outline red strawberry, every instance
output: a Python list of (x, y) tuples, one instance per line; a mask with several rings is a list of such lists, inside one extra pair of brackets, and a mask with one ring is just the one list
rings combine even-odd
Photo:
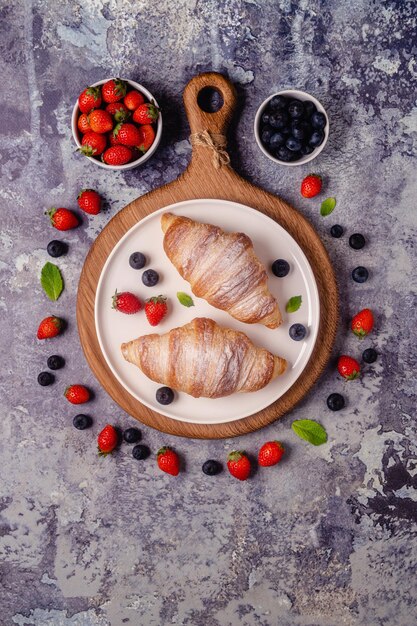
[(37, 338), (41, 340), (53, 338), (61, 333), (64, 327), (64, 321), (60, 318), (54, 316), (50, 316), (43, 319), (40, 324), (37, 331)]
[(84, 134), (90, 130), (91, 130), (90, 125), (88, 120), (88, 116), (86, 113), (82, 113), (79, 117), (78, 119), (77, 126), (79, 131), (83, 134)]
[(113, 128), (113, 118), (109, 112), (101, 109), (94, 109), (89, 115), (89, 123), (92, 131), (101, 134), (111, 131)]
[(50, 217), (51, 224), (58, 230), (62, 231), (66, 231), (75, 228), (79, 225), (79, 219), (72, 211), (65, 208), (52, 208), (45, 213)]
[(159, 110), (154, 104), (150, 103), (144, 103), (135, 110), (133, 114), (133, 121), (139, 124), (151, 124), (156, 121), (159, 115)]
[(107, 164), (115, 166), (122, 165), (127, 163), (131, 160), (132, 156), (132, 151), (126, 146), (118, 145), (114, 145), (105, 151), (102, 157), (103, 162)]
[(114, 133), (112, 132), (111, 131), (108, 135), (109, 141), (110, 146), (121, 145), (117, 138), (118, 137), (114, 137)]
[(351, 324), (351, 328), (354, 334), (361, 338), (365, 337), (372, 330), (374, 326), (374, 319), (372, 311), (368, 308), (362, 310), (357, 314), (353, 318)]
[(126, 96), (127, 86), (126, 82), (120, 79), (116, 78), (108, 81), (102, 86), (102, 99), (107, 103), (117, 102)]
[(132, 90), (127, 93), (124, 99), (124, 103), (129, 110), (133, 111), (137, 109), (144, 101), (145, 100), (143, 95), (139, 92), (135, 90)]
[(160, 296), (151, 298), (146, 301), (145, 306), (145, 313), (148, 320), (151, 326), (155, 326), (159, 324), (162, 319), (163, 319), (167, 312), (167, 307), (166, 298), (160, 295)]
[(153, 126), (149, 124), (150, 125), (143, 125), (139, 127), (139, 131), (141, 136), (141, 140), (138, 145), (139, 150), (144, 154), (151, 146), (155, 138), (155, 132)]
[(97, 439), (99, 454), (101, 456), (105, 456), (110, 453), (115, 449), (118, 444), (118, 435), (116, 430), (111, 424), (107, 424), (99, 434)]
[(175, 451), (168, 447), (162, 447), (157, 454), (157, 460), (158, 466), (162, 471), (171, 475), (176, 476), (179, 474), (180, 466), (179, 457)]
[(259, 452), (258, 457), (258, 462), (260, 466), (266, 467), (276, 465), (281, 459), (285, 451), (283, 445), (278, 441), (269, 441), (262, 446)]
[(102, 134), (97, 133), (92, 131), (88, 131), (83, 137), (81, 142), (83, 147), (79, 150), (85, 155), (91, 157), (95, 156), (99, 156), (103, 153), (106, 148), (107, 142), (106, 137)]
[(314, 197), (319, 194), (322, 188), (322, 177), (318, 175), (314, 174), (310, 174), (304, 178), (301, 184), (301, 195), (306, 198), (310, 198)]
[(88, 113), (94, 108), (100, 107), (102, 101), (99, 87), (89, 87), (83, 91), (79, 97), (78, 102), (79, 107), (82, 113)]
[(81, 404), (87, 402), (90, 398), (90, 392), (85, 386), (76, 384), (70, 386), (65, 389), (64, 395), (68, 401), (72, 404)]
[(117, 289), (112, 299), (112, 308), (123, 313), (128, 314), (132, 314), (136, 313), (141, 310), (142, 304), (138, 298), (133, 294), (129, 292), (123, 292), (118, 294)]
[(142, 137), (138, 127), (133, 124), (129, 123), (121, 123), (116, 126), (113, 131), (114, 136), (120, 144), (125, 145), (129, 147), (134, 147), (139, 145), (142, 139)]
[(114, 118), (116, 122), (120, 122), (124, 121), (129, 118), (131, 114), (129, 110), (123, 102), (112, 102), (107, 105), (105, 110), (111, 114)]
[(232, 451), (228, 456), (227, 466), (230, 474), (239, 480), (244, 481), (249, 477), (251, 469), (251, 465), (249, 459), (244, 451)]
[(340, 375), (347, 380), (352, 380), (356, 379), (359, 375), (360, 371), (360, 366), (358, 362), (350, 356), (341, 355), (338, 360), (337, 368)]
[(95, 190), (89, 189), (82, 189), (77, 198), (78, 204), (81, 209), (85, 212), (92, 215), (96, 215), (100, 212), (101, 204), (101, 198), (99, 194)]

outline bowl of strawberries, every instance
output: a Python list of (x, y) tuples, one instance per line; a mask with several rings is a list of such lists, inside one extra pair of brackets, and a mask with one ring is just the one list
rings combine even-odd
[(91, 161), (103, 168), (117, 170), (125, 170), (132, 169), (144, 163), (154, 154), (160, 142), (162, 131), (162, 116), (158, 104), (150, 92), (143, 86), (131, 80), (116, 78), (112, 78), (99, 81), (85, 89), (78, 98), (73, 109), (71, 124), (74, 140), (79, 150)]

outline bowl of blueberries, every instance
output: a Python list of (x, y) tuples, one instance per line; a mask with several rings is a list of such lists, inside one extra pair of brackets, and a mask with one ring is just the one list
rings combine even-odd
[(264, 154), (274, 162), (289, 166), (300, 165), (308, 162), (315, 158), (323, 149), (327, 141), (329, 133), (329, 121), (325, 109), (319, 101), (309, 94), (298, 90), (283, 90), (267, 98), (260, 106), (255, 116), (254, 129), (256, 141)]

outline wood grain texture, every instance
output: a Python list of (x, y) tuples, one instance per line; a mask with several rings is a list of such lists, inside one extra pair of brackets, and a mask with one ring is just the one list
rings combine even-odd
[[(115, 215), (93, 243), (85, 262), (79, 282), (77, 304), (77, 321), (81, 343), (87, 360), (97, 379), (115, 401), (128, 413), (140, 421), (154, 428), (173, 435), (197, 438), (221, 438), (237, 436), (256, 430), (280, 418), (300, 401), (316, 382), (326, 365), (334, 343), (338, 321), (338, 297), (336, 281), (330, 260), (320, 239), (310, 223), (295, 209), (281, 199), (253, 185), (239, 176), (229, 165), (216, 169), (213, 163), (211, 149), (197, 145), (193, 149), (191, 162), (185, 171), (178, 179), (135, 200)], [(204, 425), (185, 423), (165, 417), (143, 405), (129, 394), (116, 379), (107, 365), (99, 346), (95, 328), (94, 307), (96, 289), (103, 266), (113, 248), (124, 234), (140, 220), (156, 210), (177, 202), (199, 198), (217, 198), (241, 203), (259, 210), (278, 222), (300, 245), (311, 264), (318, 286), (321, 313), (319, 330), (315, 348), (307, 366), (295, 384), (277, 401), (263, 410), (249, 417), (226, 424)], [(183, 94), (185, 107), (192, 134), (207, 129), (211, 132), (225, 134), (236, 105), (236, 93), (232, 84), (222, 75), (215, 73), (204, 73), (193, 78), (186, 87)], [(201, 110), (197, 103), (197, 96), (204, 87), (214, 87), (223, 95), (224, 104), (218, 112), (208, 113)]]

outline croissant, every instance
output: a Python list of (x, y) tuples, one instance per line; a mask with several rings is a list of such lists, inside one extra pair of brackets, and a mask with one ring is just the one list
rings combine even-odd
[(187, 393), (195, 397), (219, 398), (237, 392), (251, 392), (259, 390), (286, 370), (286, 361), (265, 349), (255, 346), (244, 333), (219, 326), (216, 322), (207, 318), (196, 318), (184, 326), (172, 329), (164, 335), (150, 334), (121, 345), (122, 356), (129, 362), (138, 366), (147, 377), (156, 382)]
[(269, 328), (276, 328), (283, 322), (277, 302), (267, 288), (267, 275), (264, 267), (255, 254), (252, 242), (248, 236), (242, 233), (227, 233), (217, 226), (201, 223), (185, 217), (164, 213), (161, 218), (161, 224), (164, 235), (163, 243), (166, 254), (184, 279), (188, 281), (194, 294), (203, 298), (215, 307), (225, 311), (241, 322), (250, 323), (260, 323)]

